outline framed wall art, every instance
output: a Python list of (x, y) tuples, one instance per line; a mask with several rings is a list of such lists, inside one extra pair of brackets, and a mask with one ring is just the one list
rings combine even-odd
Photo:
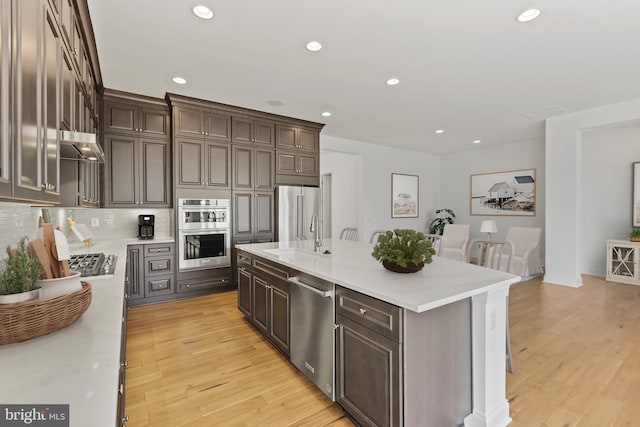
[(536, 169), (531, 169), (487, 173), (471, 175), (470, 180), (470, 211), (471, 215), (531, 216), (536, 216)]
[(633, 227), (640, 227), (640, 162), (634, 162), (633, 165), (633, 174), (632, 172), (633, 180), (633, 192), (632, 209)]
[(419, 177), (416, 175), (409, 175), (392, 173), (391, 191), (392, 201), (392, 218), (418, 218), (419, 194)]

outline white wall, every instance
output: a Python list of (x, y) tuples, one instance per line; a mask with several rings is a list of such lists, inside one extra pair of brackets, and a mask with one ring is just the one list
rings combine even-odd
[(581, 203), (582, 221), (582, 262), (581, 273), (604, 276), (606, 272), (606, 240), (614, 238), (627, 239), (632, 223), (632, 163), (640, 160), (640, 122), (606, 127), (584, 132), (582, 136), (582, 199)]
[[(441, 194), (439, 208), (451, 208), (456, 215), (456, 223), (465, 224), (470, 224), (470, 240), (487, 237), (479, 232), (482, 221), (488, 219), (495, 220), (499, 231), (491, 237), (497, 240), (505, 239), (509, 226), (539, 227), (543, 228), (543, 240), (545, 223), (545, 151), (544, 140), (539, 139), (491, 147), (474, 149), (469, 151), (453, 153), (441, 156)], [(470, 175), (475, 174), (536, 168), (536, 213), (535, 217), (515, 216), (502, 216), (470, 215)], [(544, 253), (541, 249), (541, 260), (544, 261)]]
[[(587, 251), (595, 250), (595, 246), (586, 250), (585, 243), (589, 239), (584, 235), (585, 228), (583, 224), (589, 220), (592, 210), (598, 211), (604, 208), (598, 204), (583, 205), (583, 175), (594, 174), (603, 178), (607, 173), (624, 181), (624, 172), (620, 170), (582, 170), (586, 166), (583, 162), (584, 136), (590, 131), (600, 127), (625, 125), (640, 120), (640, 99), (623, 103), (610, 105), (547, 119), (546, 125), (546, 211), (545, 215), (546, 227), (546, 267), (545, 282), (577, 286), (582, 284), (581, 274), (585, 265), (583, 260), (587, 255)], [(609, 150), (609, 140), (599, 143), (603, 153)], [(632, 157), (629, 151), (628, 164), (639, 159)], [(627, 197), (631, 197), (630, 190)]]
[(358, 227), (360, 220), (359, 202), (360, 198), (359, 193), (361, 185), (360, 181), (361, 177), (362, 159), (361, 155), (322, 151), (321, 154), (321, 174), (331, 174), (332, 197), (331, 198), (331, 237), (338, 238), (341, 230), (346, 227)]
[[(358, 195), (359, 214), (358, 224), (360, 240), (368, 241), (373, 231), (378, 229), (411, 228), (418, 230), (423, 230), (436, 207), (440, 192), (440, 161), (438, 156), (413, 151), (397, 149), (363, 142), (333, 137), (321, 134), (320, 145), (322, 152), (326, 151), (355, 154), (359, 156), (361, 166)], [(419, 218), (391, 218), (391, 173), (413, 174), (419, 176)], [(336, 181), (333, 181), (333, 195), (345, 190)], [(321, 154), (321, 173), (326, 173), (324, 162), (326, 154)], [(350, 166), (333, 163), (332, 175), (337, 168)], [(334, 211), (339, 208), (334, 206)]]

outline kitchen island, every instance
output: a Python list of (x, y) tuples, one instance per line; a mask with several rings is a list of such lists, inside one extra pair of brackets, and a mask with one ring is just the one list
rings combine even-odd
[[(371, 255), (373, 244), (334, 240), (326, 241), (320, 252), (313, 252), (313, 241), (284, 242), (238, 245), (239, 257), (245, 252), (265, 266), (280, 266), (292, 276), (301, 274), (336, 283), (336, 324), (338, 329), (335, 362), (337, 366), (336, 400), (361, 423), (375, 425), (436, 425), (499, 426), (510, 424), (509, 405), (505, 397), (506, 300), (510, 285), (521, 279), (517, 276), (437, 257), (419, 273), (400, 274), (387, 271)], [(384, 405), (391, 415), (378, 418), (368, 416), (378, 408), (352, 408), (349, 399), (343, 399), (345, 385), (340, 381), (349, 381), (350, 376), (368, 383), (367, 376), (386, 375), (391, 379), (382, 382), (390, 402)], [(363, 320), (392, 324), (391, 315), (386, 319), (384, 310), (397, 309), (399, 314), (393, 334), (370, 346), (374, 352), (367, 354), (363, 349), (369, 339), (345, 341), (359, 332), (370, 332), (357, 323), (358, 309), (354, 307), (350, 315), (347, 304), (364, 302), (359, 311)], [(341, 371), (343, 362), (358, 365), (358, 360), (349, 360), (343, 348), (347, 345), (359, 348), (363, 370), (372, 372), (357, 373), (360, 367), (349, 368), (352, 373)], [(247, 315), (241, 284), (239, 275), (239, 307)], [(368, 356), (381, 355), (381, 364), (369, 363)], [(239, 258), (238, 269), (243, 269), (247, 261)], [(352, 391), (362, 386), (351, 384), (346, 387)], [(379, 383), (371, 381), (368, 387), (375, 388)], [(278, 315), (273, 311), (270, 318), (275, 319)], [(371, 370), (374, 366), (382, 367), (379, 371)], [(277, 340), (271, 340), (282, 350)], [(394, 415), (394, 405), (400, 407)], [(380, 306), (378, 313), (372, 310)], [(397, 363), (397, 374), (393, 372)]]

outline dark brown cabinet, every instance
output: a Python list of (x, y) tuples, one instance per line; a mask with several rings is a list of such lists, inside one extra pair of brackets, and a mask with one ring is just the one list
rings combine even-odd
[(400, 308), (344, 288), (336, 287), (336, 322), (338, 326), (336, 341), (336, 378), (337, 402), (362, 426), (399, 426), (402, 422), (401, 404), (402, 400), (402, 383), (400, 377), (402, 370), (402, 347), (401, 340), (402, 328)]
[(203, 110), (178, 107), (174, 110), (175, 136), (177, 137), (214, 140), (214, 141), (231, 142), (231, 116), (226, 113), (213, 110)]
[(275, 176), (274, 171), (275, 161), (274, 157), (275, 153), (273, 149), (265, 149), (239, 145), (233, 145), (233, 178), (232, 182), (234, 190), (242, 190), (273, 191), (275, 184)]
[(234, 191), (232, 197), (233, 233), (233, 240), (234, 244), (250, 243), (255, 242), (259, 243), (273, 241), (274, 237), (274, 196), (273, 192), (248, 192)]
[(237, 265), (238, 307), (251, 323), (262, 333), (283, 353), (288, 357), (290, 349), (290, 298), (289, 285), (287, 281), (288, 272), (281, 268), (273, 269), (268, 261), (253, 257), (243, 251), (238, 251), (236, 261)]
[(273, 147), (275, 143), (275, 126), (273, 122), (248, 117), (238, 116), (233, 116), (233, 121), (232, 142), (247, 143), (263, 146)]
[(167, 207), (171, 206), (170, 189), (170, 149), (169, 140), (140, 138), (133, 136), (104, 134), (105, 151), (104, 182), (105, 194), (104, 207)]
[(174, 243), (159, 243), (157, 244), (129, 245), (127, 255), (127, 281), (128, 285), (127, 292), (129, 301), (132, 306), (167, 299), (176, 292), (175, 285), (175, 247)]
[(286, 185), (319, 185), (319, 131), (314, 129), (289, 125), (279, 124), (276, 127), (276, 183)]
[(170, 121), (168, 109), (165, 107), (156, 107), (131, 103), (105, 100), (104, 107), (103, 131), (106, 133), (114, 133), (132, 135), (143, 137), (149, 137), (170, 138)]
[(176, 139), (174, 143), (175, 184), (175, 188), (201, 188), (227, 190), (231, 188), (231, 144), (191, 139)]
[[(14, 145), (13, 198), (45, 202), (58, 202), (60, 186), (58, 170), (59, 160), (58, 154), (59, 134), (58, 130), (60, 108), (57, 93), (61, 72), (61, 37), (55, 19), (48, 3), (43, 0), (24, 2), (13, 0), (12, 5), (14, 19), (11, 26), (14, 48), (10, 64), (13, 64), (13, 97), (12, 104), (17, 111), (12, 124)], [(3, 62), (3, 67), (10, 65)]]

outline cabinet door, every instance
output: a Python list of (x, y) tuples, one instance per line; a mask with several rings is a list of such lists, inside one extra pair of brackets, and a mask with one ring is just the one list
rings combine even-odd
[(275, 150), (256, 148), (254, 150), (254, 185), (256, 190), (273, 190), (275, 186)]
[(232, 120), (233, 127), (232, 134), (232, 142), (248, 143), (252, 143), (254, 138), (253, 133), (253, 123), (252, 119), (244, 117), (240, 117), (234, 116)]
[(138, 128), (143, 137), (170, 137), (170, 121), (169, 114), (167, 109), (144, 106), (140, 106), (138, 112)]
[(298, 175), (311, 176), (319, 176), (319, 160), (318, 155), (304, 153), (300, 152), (297, 156), (298, 157), (297, 162), (298, 167), (297, 171)]
[(175, 136), (178, 137), (202, 138), (204, 136), (203, 119), (203, 115), (202, 111), (185, 109), (176, 107), (174, 111), (174, 120)]
[(247, 241), (250, 242), (253, 238), (253, 222), (252, 215), (254, 199), (254, 195), (253, 192), (233, 192), (233, 200), (232, 211), (233, 217), (233, 234), (235, 243), (239, 243), (239, 239), (243, 242)]
[(336, 370), (337, 402), (362, 426), (400, 426), (400, 383), (399, 379), (400, 369), (400, 345), (376, 333), (341, 316), (336, 316), (337, 322), (339, 326), (336, 341)]
[(250, 271), (245, 268), (240, 267), (237, 270), (238, 298), (238, 307), (240, 311), (250, 318), (252, 314), (252, 308), (251, 299), (252, 294), (251, 290), (252, 284), (252, 276)]
[(128, 287), (127, 292), (129, 300), (139, 299), (144, 297), (144, 286), (143, 288), (144, 278), (142, 265), (143, 261), (142, 255), (143, 253), (143, 245), (134, 245), (128, 247), (127, 254), (127, 270), (126, 274), (128, 279)]
[(233, 148), (233, 153), (232, 157), (233, 165), (232, 171), (233, 175), (232, 184), (234, 189), (247, 190), (251, 190), (254, 188), (253, 167), (253, 148), (248, 146), (236, 145)]
[(137, 168), (139, 153), (137, 138), (132, 136), (108, 135), (104, 135), (105, 151), (105, 207), (136, 207), (139, 200), (138, 191), (136, 187), (137, 179)]
[(256, 192), (254, 195), (254, 206), (255, 208), (253, 213), (254, 227), (254, 239), (259, 242), (268, 242), (273, 240), (274, 232), (274, 194), (270, 192)]
[(179, 188), (201, 188), (204, 184), (204, 176), (203, 169), (204, 165), (203, 152), (203, 142), (180, 139), (175, 141), (175, 161), (174, 165), (176, 172), (175, 186)]
[(138, 168), (140, 181), (139, 186), (140, 191), (139, 200), (142, 205), (157, 207), (169, 207), (171, 202), (170, 193), (170, 167), (169, 140), (140, 139), (139, 142), (141, 152), (140, 155), (141, 162)]
[(271, 288), (271, 319), (270, 323), (269, 336), (274, 344), (288, 356), (289, 353), (290, 319), (290, 305), (289, 292), (286, 286), (273, 282)]
[(293, 150), (297, 149), (298, 142), (297, 141), (297, 128), (292, 126), (286, 125), (282, 125), (278, 124), (276, 127), (276, 146), (277, 148)]
[(59, 170), (59, 145), (60, 99), (58, 95), (58, 90), (60, 86), (62, 72), (62, 50), (61, 39), (53, 13), (48, 5), (43, 7), (45, 18), (43, 23), (43, 58), (41, 62), (43, 67), (42, 79), (43, 129), (44, 151), (44, 180), (45, 192), (58, 195), (60, 187)]
[(296, 153), (292, 152), (287, 152), (278, 150), (276, 153), (276, 174), (296, 175), (298, 172), (297, 157)]
[(231, 148), (230, 144), (206, 142), (205, 144), (206, 166), (205, 170), (207, 174), (206, 184), (207, 188), (226, 189), (231, 189)]
[(61, 8), (60, 13), (60, 18), (62, 29), (63, 35), (67, 42), (70, 43), (73, 27), (74, 11), (73, 7), (72, 0), (62, 0)]
[(19, 115), (16, 119), (14, 133), (15, 162), (14, 175), (14, 195), (19, 198), (31, 198), (39, 200), (41, 191), (40, 187), (42, 168), (40, 159), (43, 151), (41, 119), (38, 115), (40, 102), (38, 77), (40, 73), (38, 69), (38, 51), (39, 41), (36, 35), (42, 34), (38, 24), (38, 9), (41, 4), (39, 0), (26, 2), (22, 1), (14, 2), (15, 29), (14, 34), (16, 39), (13, 43), (15, 47), (13, 62), (15, 71), (14, 104)]
[(138, 121), (138, 107), (132, 103), (126, 103), (107, 101), (109, 102), (105, 102), (103, 126), (104, 132), (115, 133), (120, 133), (134, 135), (138, 135), (138, 129), (137, 125)]
[(298, 149), (302, 151), (309, 151), (313, 153), (317, 153), (319, 148), (319, 133), (313, 130), (302, 128), (297, 128), (297, 135)]
[(212, 112), (205, 112), (204, 116), (205, 126), (204, 125), (205, 133), (205, 138), (218, 141), (229, 142), (231, 141), (231, 116), (227, 114)]
[(252, 316), (253, 322), (257, 328), (261, 330), (265, 333), (268, 333), (269, 328), (270, 308), (270, 287), (267, 281), (259, 276), (253, 274), (253, 301), (254, 303)]
[(11, 190), (10, 182), (11, 178), (11, 172), (10, 167), (11, 163), (10, 150), (11, 139), (10, 134), (10, 113), (9, 105), (11, 105), (9, 86), (9, 65), (11, 62), (10, 54), (11, 50), (10, 46), (11, 26), (10, 0), (0, 0), (0, 196), (11, 196)]
[(73, 102), (75, 101), (74, 72), (71, 58), (67, 50), (63, 48), (62, 53), (62, 66), (61, 70), (62, 74), (61, 93), (61, 129), (66, 130), (73, 130), (75, 124), (73, 121)]
[(262, 146), (268, 146), (273, 147), (275, 144), (275, 127), (273, 123), (267, 121), (255, 120), (253, 123), (253, 142)]

